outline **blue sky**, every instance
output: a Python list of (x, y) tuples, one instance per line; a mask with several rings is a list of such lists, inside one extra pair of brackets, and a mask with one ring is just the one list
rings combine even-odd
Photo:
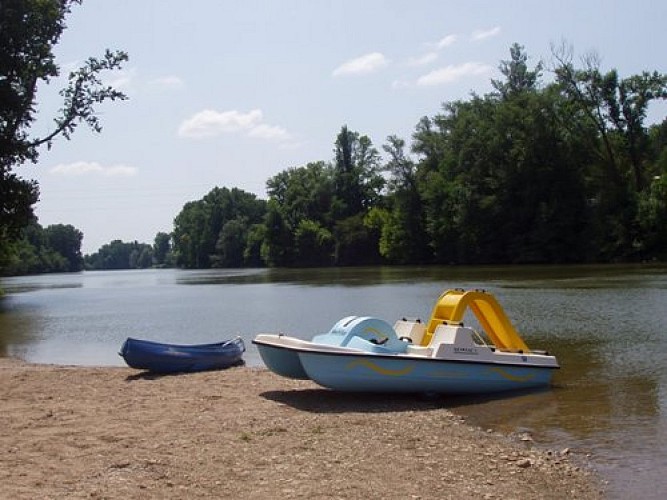
[[(122, 71), (107, 75), (105, 80), (125, 92), (131, 99), (98, 108), (104, 130), (99, 136), (81, 127), (70, 141), (57, 140), (50, 151), (43, 150), (38, 165), (20, 167), (19, 174), (39, 181), (42, 195), (36, 209), (41, 224), (69, 223), (84, 232), (83, 252), (90, 253), (114, 239), (152, 243), (157, 231), (171, 232), (173, 220), (186, 202), (201, 198), (215, 186), (237, 187), (265, 198), (265, 180), (282, 170), (333, 157), (333, 142), (342, 125), (369, 136), (379, 149), (391, 133), (409, 140), (420, 117), (438, 113), (443, 103), (491, 91), (490, 78), (499, 78), (498, 64), (509, 57), (509, 48), (515, 41), (523, 45), (533, 65), (542, 59), (548, 66), (552, 46), (565, 42), (574, 49), (575, 61), (587, 53), (597, 52), (604, 70), (615, 68), (625, 77), (648, 69), (667, 73), (666, 1), (607, 1), (385, 1), (253, 0), (249, 1), (199, 0), (188, 2), (168, 0), (87, 0), (71, 14), (56, 54), (64, 74), (90, 56), (101, 56), (106, 48), (125, 50), (131, 58)], [(58, 105), (58, 80), (38, 92), (40, 119), (34, 129), (35, 134), (47, 130)], [(667, 109), (663, 104), (650, 109), (650, 122), (662, 121)]]

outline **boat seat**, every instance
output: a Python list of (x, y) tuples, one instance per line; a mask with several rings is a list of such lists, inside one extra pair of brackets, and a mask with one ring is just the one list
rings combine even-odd
[(426, 331), (426, 325), (418, 319), (414, 320), (408, 320), (404, 318), (397, 321), (394, 326), (394, 330), (399, 339), (407, 341), (416, 346), (420, 345)]
[(471, 330), (458, 324), (442, 324), (437, 326), (430, 342), (430, 346), (436, 346), (439, 344), (454, 344), (460, 347), (477, 347), (472, 337)]

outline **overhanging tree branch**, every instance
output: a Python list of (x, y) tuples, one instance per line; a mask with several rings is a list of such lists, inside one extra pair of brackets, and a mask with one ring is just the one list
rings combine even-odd
[(99, 75), (100, 71), (120, 69), (123, 62), (128, 61), (128, 55), (121, 51), (112, 52), (107, 50), (103, 59), (89, 58), (85, 65), (75, 72), (70, 73), (68, 86), (59, 93), (64, 97), (64, 105), (60, 112), (60, 116), (54, 120), (57, 126), (51, 133), (44, 137), (33, 141), (30, 146), (35, 148), (45, 144), (50, 147), (53, 139), (60, 135), (68, 139), (81, 122), (85, 123), (96, 132), (101, 132), (102, 128), (93, 106), (105, 101), (126, 100), (128, 96), (110, 86), (103, 87)]

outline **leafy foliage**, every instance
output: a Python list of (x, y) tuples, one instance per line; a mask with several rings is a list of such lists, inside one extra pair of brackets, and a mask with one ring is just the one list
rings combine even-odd
[(173, 258), (171, 242), (171, 235), (163, 232), (158, 232), (155, 237), (153, 247), (153, 258), (157, 267), (171, 267)]
[(374, 206), (379, 200), (380, 193), (384, 182), (378, 172), (379, 168), (380, 156), (369, 138), (349, 130), (347, 126), (343, 126), (335, 142), (335, 162), (333, 166), (334, 192), (334, 210), (333, 215), (337, 218), (343, 218), (356, 215)]
[(594, 55), (586, 58), (582, 69), (575, 68), (567, 51), (562, 49), (554, 55), (558, 64), (555, 70), (558, 88), (567, 102), (569, 109), (577, 119), (562, 123), (573, 134), (586, 129), (591, 153), (596, 156), (587, 164), (590, 195), (594, 208), (594, 229), (601, 258), (605, 260), (645, 258), (641, 251), (645, 236), (642, 232), (643, 224), (640, 220), (639, 201), (647, 196), (645, 190), (650, 189), (654, 177), (661, 174), (657, 164), (651, 160), (651, 135), (643, 125), (650, 101), (667, 98), (667, 75), (645, 72), (622, 79), (614, 69), (606, 73), (600, 72), (598, 59)]
[(230, 189), (216, 187), (200, 200), (187, 203), (174, 220), (173, 249), (178, 265), (186, 268), (239, 267), (250, 263), (251, 255), (247, 254), (249, 260), (246, 261), (246, 249), (253, 225), (260, 223), (266, 211), (266, 202), (258, 199), (255, 195), (236, 188)]
[(378, 232), (364, 222), (365, 215), (381, 202), (384, 180), (380, 173), (380, 156), (369, 138), (343, 126), (335, 141), (334, 162), (328, 163), (322, 161), (310, 163), (303, 167), (289, 169), (281, 172), (267, 181), (267, 191), (269, 195), (269, 207), (266, 219), (266, 237), (263, 255), (267, 264), (277, 266), (309, 266), (369, 264), (379, 262)]
[(62, 108), (54, 120), (53, 130), (42, 137), (32, 137), (29, 132), (36, 119), (38, 85), (47, 84), (60, 74), (53, 50), (66, 26), (65, 19), (74, 4), (80, 4), (82, 0), (3, 0), (0, 4), (0, 248), (20, 236), (20, 231), (35, 218), (31, 207), (38, 201), (39, 193), (37, 182), (22, 179), (12, 170), (26, 162), (37, 162), (40, 146), (51, 146), (54, 139), (59, 136), (69, 139), (79, 124), (84, 123), (97, 133), (102, 129), (95, 107), (103, 102), (127, 99), (124, 94), (104, 84), (99, 76), (105, 71), (117, 69), (129, 58), (123, 51), (106, 51), (102, 58), (90, 58), (77, 70), (69, 74), (68, 84), (60, 93), (63, 98)]
[(369, 138), (343, 126), (334, 143), (334, 158), (284, 170), (267, 181), (268, 200), (264, 216), (252, 225), (252, 237), (242, 229), (251, 225), (235, 213), (206, 237), (210, 216), (204, 200), (187, 206), (179, 217), (188, 218), (192, 234), (177, 232), (193, 249), (184, 244), (182, 254), (203, 252), (188, 265), (247, 265), (247, 255), (254, 255), (254, 265), (289, 266), (357, 265), (382, 263), (411, 264), (555, 263), (664, 258), (667, 239), (667, 209), (665, 181), (667, 170), (667, 123), (646, 129), (643, 125), (649, 101), (665, 98), (665, 78), (653, 72), (620, 80), (614, 71), (603, 76), (594, 66), (581, 71), (563, 62), (555, 70), (556, 82), (542, 85), (543, 63), (531, 67), (522, 46), (515, 44), (510, 49), (510, 60), (501, 62), (502, 79), (492, 81), (495, 91), (487, 95), (446, 103), (440, 113), (420, 120), (414, 131), (411, 157), (404, 140), (390, 135), (382, 148), (387, 155), (383, 161)]
[(11, 243), (0, 248), (0, 275), (19, 275), (58, 272), (77, 272), (83, 270), (84, 262), (81, 252), (81, 246), (83, 235), (79, 230), (70, 225), (52, 225), (44, 228), (34, 221), (21, 230), (21, 237)]

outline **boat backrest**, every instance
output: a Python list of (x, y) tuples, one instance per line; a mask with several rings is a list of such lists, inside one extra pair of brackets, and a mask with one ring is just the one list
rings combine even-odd
[(333, 325), (329, 332), (321, 334), (315, 335), (312, 340), (315, 343), (338, 346), (345, 346), (349, 340), (348, 336), (351, 324), (360, 317), (356, 316), (348, 316), (343, 318)]
[(414, 345), (420, 345), (426, 329), (426, 325), (418, 320), (410, 320), (402, 319), (395, 322), (394, 329), (399, 339), (410, 339), (410, 342)]
[(358, 316), (348, 316), (341, 319), (330, 329), (329, 333), (332, 333), (344, 335), (348, 333), (348, 327), (354, 320), (358, 318)]
[[(379, 345), (388, 350), (394, 352), (405, 352), (407, 343), (399, 340), (393, 328), (387, 323), (381, 319), (370, 317), (347, 317), (336, 323), (328, 333), (313, 337), (312, 342), (330, 345), (343, 346), (341, 347), (349, 346), (354, 339), (359, 339), (372, 345)], [(363, 343), (357, 343), (355, 340), (354, 347), (359, 348)]]
[(437, 326), (431, 339), (430, 346), (436, 346), (439, 344), (452, 344), (461, 347), (477, 347), (472, 336), (472, 330), (459, 324), (458, 325), (450, 324), (442, 324)]

